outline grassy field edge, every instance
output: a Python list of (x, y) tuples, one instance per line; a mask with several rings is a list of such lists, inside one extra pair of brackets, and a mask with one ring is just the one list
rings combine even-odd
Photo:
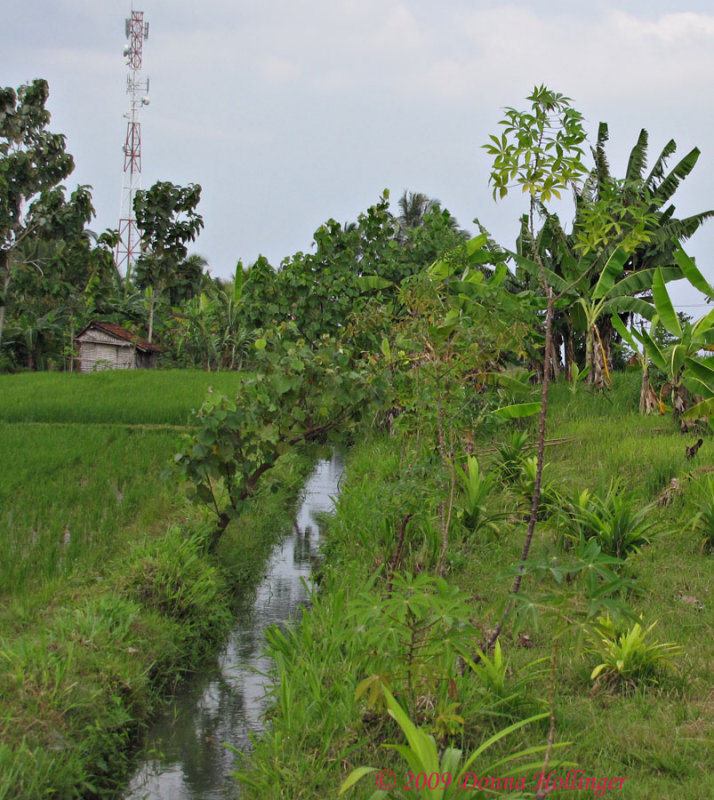
[(101, 570), (77, 571), (42, 584), (33, 596), (11, 595), (2, 614), (0, 633), (0, 694), (3, 698), (0, 727), (0, 799), (7, 800), (35, 797), (91, 798), (106, 797), (127, 778), (139, 732), (186, 673), (194, 670), (215, 652), (229, 630), (237, 600), (249, 594), (259, 580), (272, 546), (290, 525), (295, 501), (311, 464), (306, 458), (291, 458), (280, 466), (242, 516), (230, 524), (216, 553), (208, 552), (213, 523), (187, 519), (131, 541), (125, 554), (110, 560)]

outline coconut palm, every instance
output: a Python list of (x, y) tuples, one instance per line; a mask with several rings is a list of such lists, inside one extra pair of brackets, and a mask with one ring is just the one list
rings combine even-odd
[(418, 192), (410, 192), (405, 190), (398, 202), (398, 206), (401, 212), (397, 219), (401, 231), (403, 232), (411, 228), (416, 228), (422, 225), (425, 217), (428, 212), (441, 206), (440, 200), (430, 198), (425, 194)]

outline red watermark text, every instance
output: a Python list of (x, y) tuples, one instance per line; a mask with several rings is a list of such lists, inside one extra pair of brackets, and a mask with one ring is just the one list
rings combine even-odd
[(449, 787), (452, 783), (459, 789), (469, 790), (480, 789), (496, 791), (532, 790), (536, 791), (571, 790), (590, 790), (597, 798), (605, 796), (608, 792), (621, 790), (628, 777), (588, 776), (581, 770), (571, 770), (562, 775), (552, 771), (548, 773), (536, 773), (530, 778), (523, 776), (519, 778), (509, 777), (481, 776), (472, 772), (466, 772), (453, 776), (449, 773), (432, 772), (406, 773), (401, 780), (390, 770), (382, 770), (376, 773), (375, 782), (378, 789), (388, 791), (394, 788), (401, 782), (401, 790), (436, 789), (440, 787)]

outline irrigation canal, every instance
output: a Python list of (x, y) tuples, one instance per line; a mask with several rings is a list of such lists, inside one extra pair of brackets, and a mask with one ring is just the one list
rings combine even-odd
[(291, 619), (306, 599), (303, 579), (308, 579), (320, 536), (316, 515), (331, 510), (343, 469), (342, 459), (336, 453), (330, 461), (320, 461), (307, 481), (293, 531), (274, 548), (267, 566), (267, 574), (259, 586), (250, 606), (240, 610), (227, 644), (210, 670), (183, 683), (174, 699), (146, 735), (140, 764), (123, 796), (124, 800), (223, 800), (236, 795), (236, 785), (229, 776), (234, 767), (234, 755), (224, 742), (241, 752), (250, 747), (250, 732), (260, 732), (266, 680), (263, 676), (270, 668), (269, 660), (262, 653), (265, 627)]

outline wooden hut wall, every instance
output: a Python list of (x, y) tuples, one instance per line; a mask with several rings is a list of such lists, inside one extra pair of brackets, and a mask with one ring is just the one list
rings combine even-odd
[(110, 369), (131, 369), (135, 367), (134, 354), (134, 348), (130, 345), (121, 345), (106, 343), (85, 341), (80, 344), (80, 372), (87, 372)]

